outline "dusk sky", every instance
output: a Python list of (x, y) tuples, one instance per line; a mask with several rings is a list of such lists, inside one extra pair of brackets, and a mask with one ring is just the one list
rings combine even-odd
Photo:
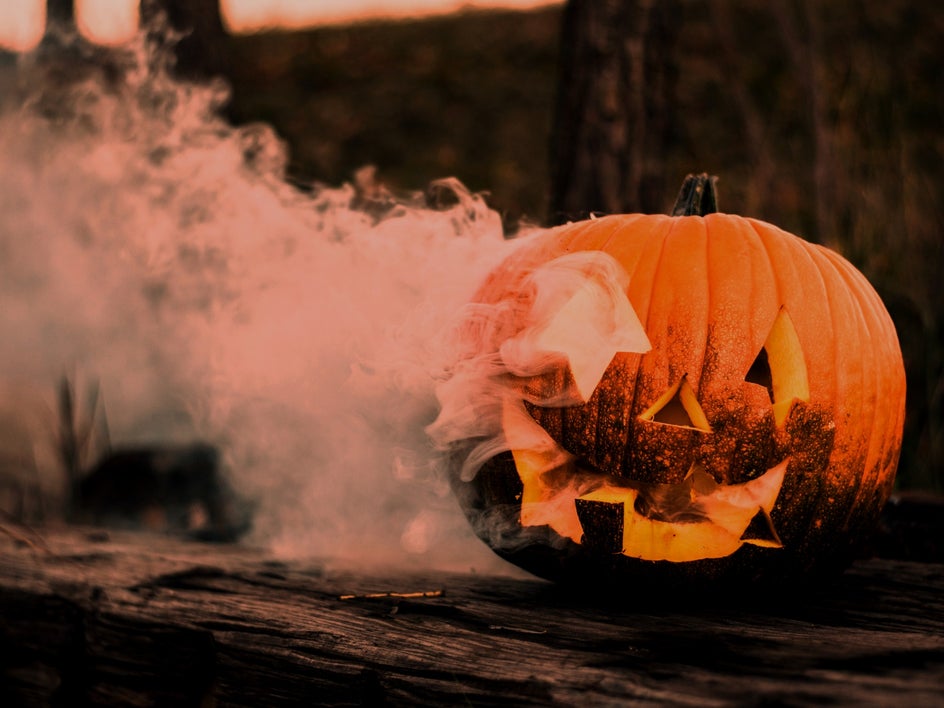
[[(526, 8), (548, 4), (554, 0), (221, 0), (225, 20), (233, 31), (249, 31), (265, 27), (307, 26), (375, 17), (403, 17), (455, 11), (464, 7), (503, 7)], [(76, 0), (78, 22), (84, 34), (101, 43), (116, 43), (125, 40), (136, 26), (138, 0)], [(45, 0), (0, 0), (0, 46), (17, 49), (28, 48), (37, 42), (44, 26)]]

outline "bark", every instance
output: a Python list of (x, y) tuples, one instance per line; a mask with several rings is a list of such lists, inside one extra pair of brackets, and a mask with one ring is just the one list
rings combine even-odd
[(750, 167), (752, 188), (746, 190), (742, 213), (753, 215), (761, 213), (769, 196), (777, 191), (778, 163), (773, 154), (768, 136), (767, 118), (757, 105), (754, 97), (751, 93), (745, 70), (745, 57), (750, 55), (749, 42), (754, 40), (750, 37), (738, 37), (734, 30), (734, 14), (730, 0), (716, 0), (709, 5), (711, 16), (711, 29), (717, 38), (719, 51), (717, 60), (726, 77), (725, 87), (737, 108), (743, 123), (746, 153)]
[(673, 51), (678, 32), (680, 5), (677, 1), (633, 0), (569, 0), (563, 15), (558, 99), (550, 151), (552, 177), (549, 220), (554, 224), (585, 217), (589, 213), (664, 212), (667, 205), (666, 176), (662, 160), (672, 136), (675, 78)]
[(141, 25), (146, 28), (163, 27), (161, 17), (165, 18), (170, 27), (182, 35), (175, 48), (176, 60), (175, 70), (178, 75), (188, 78), (208, 78), (220, 75), (226, 75), (229, 65), (228, 43), (222, 17), (219, 0), (142, 0), (140, 8)]
[(779, 0), (771, 5), (774, 17), (782, 35), (786, 51), (803, 86), (808, 100), (808, 115), (813, 144), (812, 175), (816, 241), (840, 251), (838, 238), (840, 218), (837, 214), (843, 201), (839, 199), (839, 186), (840, 176), (837, 169), (834, 148), (834, 126), (829, 117), (828, 103), (820, 77), (822, 61), (820, 47), (822, 43), (822, 33), (817, 6), (804, 0), (796, 4), (796, 9), (805, 25), (803, 30), (795, 15), (793, 3), (786, 0)]
[(46, 6), (47, 28), (55, 27), (61, 31), (76, 31), (75, 8), (75, 0), (46, 0)]
[(640, 593), (576, 595), (537, 580), (439, 572), (351, 572), (314, 562), (281, 562), (249, 549), (184, 543), (161, 537), (73, 531), (45, 532), (42, 544), (0, 538), (0, 700), (5, 705), (446, 705), (809, 705), (835, 703), (878, 705), (935, 705), (944, 676), (944, 565), (884, 560), (861, 561), (839, 579), (794, 596), (761, 597), (744, 588), (748, 600), (707, 602), (697, 590), (671, 598), (646, 598)]

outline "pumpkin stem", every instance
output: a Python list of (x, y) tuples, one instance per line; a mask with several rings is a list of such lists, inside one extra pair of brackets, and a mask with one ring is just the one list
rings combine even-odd
[(686, 176), (674, 206), (671, 212), (671, 216), (704, 216), (718, 211), (717, 195), (715, 185), (719, 178), (703, 173), (698, 175), (690, 174)]

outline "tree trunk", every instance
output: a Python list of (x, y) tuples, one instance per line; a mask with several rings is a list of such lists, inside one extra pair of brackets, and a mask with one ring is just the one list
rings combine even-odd
[(141, 0), (140, 11), (141, 26), (153, 31), (163, 29), (162, 14), (169, 26), (184, 35), (175, 48), (176, 59), (175, 73), (186, 78), (207, 78), (227, 73), (229, 62), (226, 33), (223, 23), (219, 0)]
[(76, 31), (75, 10), (75, 0), (46, 0), (46, 22), (47, 32), (54, 27), (60, 31)]
[(672, 195), (666, 192), (666, 176), (662, 158), (673, 134), (672, 125), (676, 68), (672, 57), (679, 27), (680, 3), (674, 0), (568, 0), (563, 17), (558, 98), (550, 152), (552, 177), (549, 220), (555, 224), (586, 217), (589, 213), (664, 212)]

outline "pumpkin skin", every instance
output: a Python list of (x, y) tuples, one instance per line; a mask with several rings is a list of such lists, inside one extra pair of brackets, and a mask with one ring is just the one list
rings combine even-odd
[[(660, 587), (705, 580), (716, 584), (790, 580), (843, 569), (874, 525), (892, 487), (901, 442), (905, 392), (903, 363), (894, 327), (882, 303), (863, 275), (838, 254), (755, 219), (714, 213), (703, 216), (615, 215), (560, 227), (533, 238), (491, 273), (472, 300), (479, 307), (521, 300), (534, 270), (567, 255), (600, 251), (615, 260), (629, 276), (625, 293), (651, 344), (649, 352), (617, 352), (584, 402), (556, 406), (522, 400), (501, 418), (506, 450), (491, 457), (469, 477), (458, 472), (473, 444), (453, 446), (452, 486), (475, 531), (500, 555), (534, 574), (554, 580)], [(577, 465), (542, 472), (546, 453), (530, 452), (522, 441), (534, 423)], [(465, 350), (477, 357), (498, 351), (526, 325), (508, 314), (488, 339), (470, 335)], [(639, 504), (656, 489), (695, 500), (692, 514), (667, 519)], [(569, 521), (556, 521), (551, 511), (532, 514), (551, 487), (571, 484), (559, 478), (575, 474), (584, 481), (563, 503)], [(705, 511), (747, 494), (748, 501), (731, 529)], [(512, 384), (525, 392), (529, 386), (567, 387), (567, 362), (548, 375)], [(629, 527), (660, 540), (634, 542)], [(516, 430), (522, 410), (531, 418)]]

